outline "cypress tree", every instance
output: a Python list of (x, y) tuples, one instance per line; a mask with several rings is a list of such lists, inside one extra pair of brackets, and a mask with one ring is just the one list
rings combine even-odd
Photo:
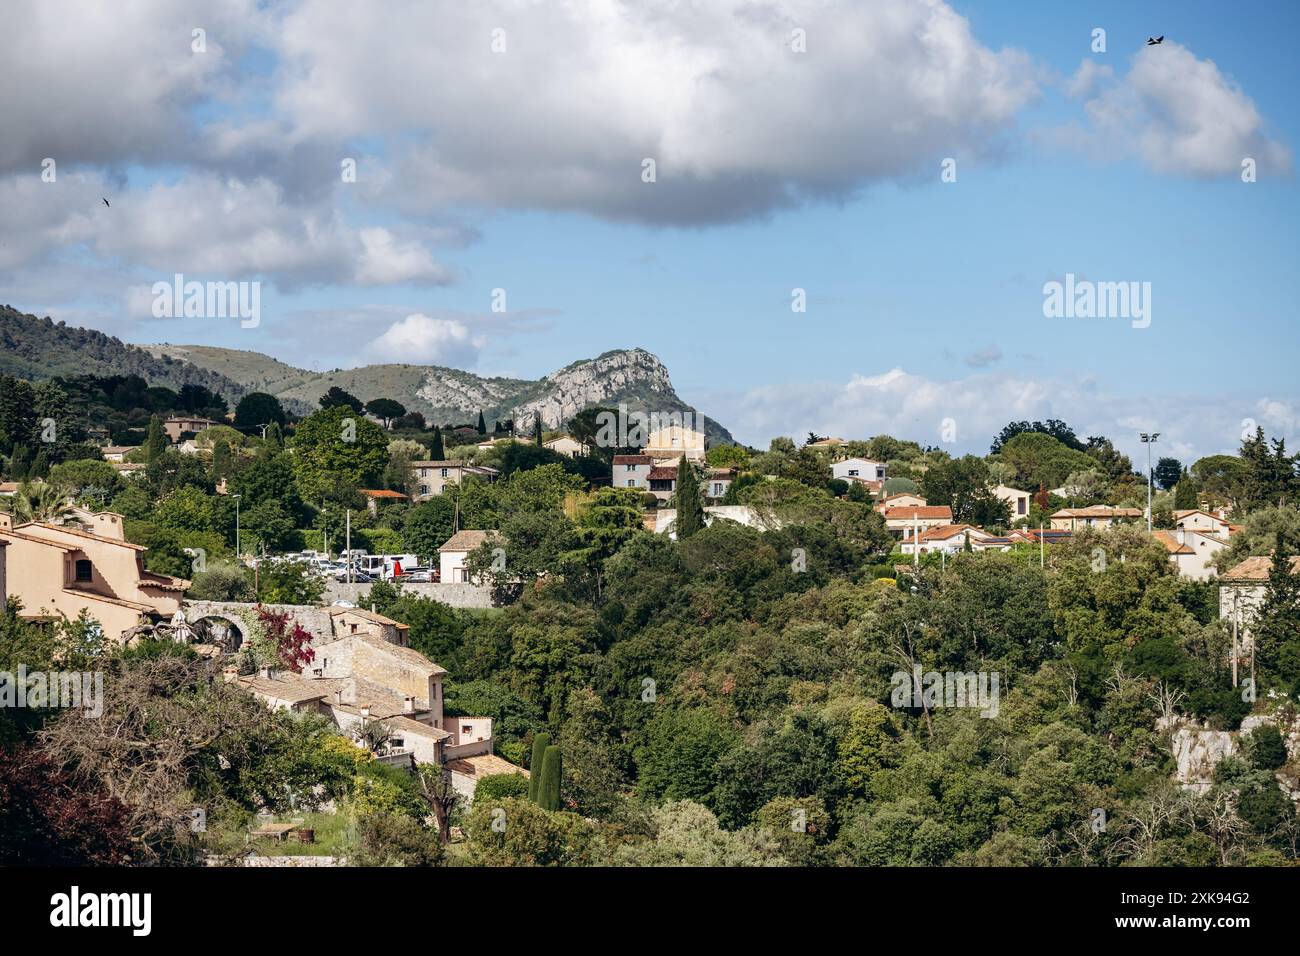
[(536, 447), (543, 447), (543, 425), (542, 418), (539, 411), (535, 413), (534, 435)]
[(444, 460), (446, 455), (441, 428), (435, 425), (430, 446), (430, 454), (432, 460)]
[(704, 514), (700, 499), (699, 485), (693, 464), (684, 457), (679, 460), (676, 488), (676, 510), (675, 529), (678, 540), (684, 540), (704, 528)]
[(546, 749), (550, 746), (550, 734), (545, 732), (539, 732), (534, 738), (531, 758), (529, 767), (530, 771), (529, 786), (529, 801), (538, 803), (539, 788)]
[(156, 414), (150, 418), (144, 450), (146, 463), (151, 463), (159, 457), (167, 447), (167, 440), (163, 432), (161, 421)]
[(486, 426), (485, 419), (482, 411), (480, 410), (478, 418), (477, 429), (477, 433), (480, 435), (485, 435), (487, 431)]
[(541, 781), (538, 787), (538, 805), (549, 811), (557, 811), (560, 806), (560, 791), (562, 771), (562, 755), (560, 746), (551, 745), (546, 748), (542, 764)]
[(27, 478), (38, 479), (44, 479), (48, 477), (49, 471), (49, 465), (48, 456), (46, 450), (42, 447), (38, 452), (28, 472)]

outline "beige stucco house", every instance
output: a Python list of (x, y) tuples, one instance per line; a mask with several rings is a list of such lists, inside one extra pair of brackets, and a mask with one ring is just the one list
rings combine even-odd
[(1125, 523), (1134, 522), (1142, 519), (1145, 513), (1142, 509), (1104, 506), (1062, 509), (1050, 515), (1050, 527), (1054, 530), (1064, 530), (1075, 531), (1087, 527), (1105, 529)]
[(495, 481), (499, 474), (498, 470), (487, 466), (473, 465), (463, 461), (443, 460), (419, 460), (411, 463), (415, 478), (415, 493), (412, 499), (417, 502), (442, 494), (448, 485), (459, 484), (466, 478), (473, 476), (487, 482)]
[(705, 457), (705, 433), (681, 424), (674, 423), (650, 432), (647, 438), (643, 453), (658, 460), (684, 457), (696, 461), (703, 461)]
[(224, 423), (201, 417), (188, 416), (171, 416), (162, 423), (162, 427), (169, 440), (174, 443), (178, 442), (183, 433), (197, 433)]
[(1009, 503), (1012, 523), (1028, 516), (1032, 500), (1032, 493), (1003, 485), (999, 485), (994, 488), (994, 495), (1000, 499)]
[(15, 524), (11, 513), (0, 514), (0, 540), (6, 543), (6, 596), (16, 596), (23, 604), (23, 616), (33, 618), (75, 618), (84, 610), (100, 624), (108, 641), (120, 641), (124, 632), (140, 624), (169, 619), (178, 610), (189, 581), (147, 571), (142, 557), (147, 548), (125, 541), (122, 516), (111, 512), (94, 513), (75, 508), (64, 525), (39, 522)]
[(587, 456), (589, 452), (588, 446), (575, 440), (569, 436), (565, 435), (554, 438), (544, 443), (544, 447), (559, 454), (572, 458)]

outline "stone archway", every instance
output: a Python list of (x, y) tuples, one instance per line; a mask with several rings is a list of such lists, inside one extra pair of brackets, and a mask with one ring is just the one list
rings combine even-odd
[(232, 654), (240, 649), (245, 639), (247, 627), (246, 623), (233, 616), (221, 614), (209, 613), (189, 622), (193, 643), (211, 645), (220, 649), (223, 653)]

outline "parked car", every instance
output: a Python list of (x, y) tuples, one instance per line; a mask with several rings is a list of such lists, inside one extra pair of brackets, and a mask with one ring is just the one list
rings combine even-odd
[(404, 571), (401, 576), (401, 580), (411, 583), (430, 583), (436, 580), (435, 576), (437, 572), (432, 569), (416, 567)]
[[(359, 570), (353, 570), (351, 573), (351, 579), (352, 583), (360, 583), (364, 584), (373, 583), (374, 579), (371, 575)], [(340, 583), (347, 583), (349, 578), (347, 569), (339, 570), (335, 575), (335, 580)]]

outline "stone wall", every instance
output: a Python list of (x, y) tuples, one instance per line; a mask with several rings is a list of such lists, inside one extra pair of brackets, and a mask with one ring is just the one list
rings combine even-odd
[[(452, 607), (467, 609), (492, 608), (491, 587), (466, 583), (436, 582), (432, 583), (408, 583), (402, 585), (402, 592), (433, 599)], [(322, 600), (329, 604), (342, 599), (366, 607), (365, 598), (371, 586), (367, 584), (351, 584), (328, 581)]]

